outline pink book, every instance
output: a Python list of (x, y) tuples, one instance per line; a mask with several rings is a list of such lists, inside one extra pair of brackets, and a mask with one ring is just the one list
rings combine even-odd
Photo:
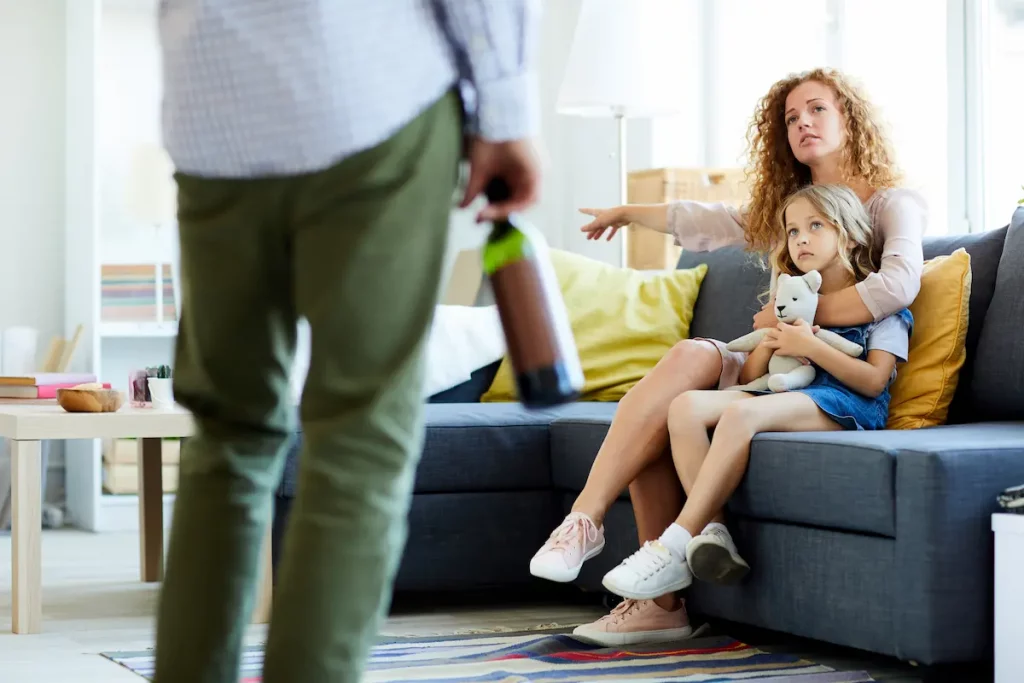
[(72, 386), (79, 384), (97, 382), (96, 375), (89, 373), (36, 373), (22, 376), (0, 376), (0, 386), (37, 386), (60, 385), (66, 384)]
[[(33, 399), (55, 399), (57, 390), (63, 388), (71, 388), (81, 383), (76, 382), (74, 383), (66, 383), (48, 384), (35, 386), (15, 385), (0, 385), (0, 398)], [(103, 383), (103, 389), (110, 389), (111, 385), (108, 383)]]

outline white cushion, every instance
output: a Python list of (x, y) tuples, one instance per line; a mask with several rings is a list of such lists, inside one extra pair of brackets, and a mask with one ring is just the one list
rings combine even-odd
[(428, 397), (451, 388), (468, 380), (474, 371), (502, 358), (505, 352), (505, 341), (496, 306), (477, 307), (445, 305), (438, 305), (427, 343), (424, 397)]
[[(502, 358), (505, 352), (505, 341), (496, 306), (477, 307), (446, 305), (438, 305), (427, 342), (426, 357), (426, 371), (423, 397), (428, 397), (458, 385), (469, 379), (472, 372)], [(308, 370), (310, 350), (310, 328), (304, 319), (298, 324), (296, 357), (291, 378), (291, 385), (294, 401), (299, 402)]]

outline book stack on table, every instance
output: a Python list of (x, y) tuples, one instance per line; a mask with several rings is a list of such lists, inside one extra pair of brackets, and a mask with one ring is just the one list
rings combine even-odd
[[(0, 376), (0, 399), (46, 400), (56, 398), (57, 390), (61, 388), (71, 388), (81, 384), (93, 383), (97, 381), (95, 374), (81, 373), (51, 372), (53, 373), (37, 373), (24, 375)], [(111, 388), (108, 382), (102, 385), (107, 389)]]

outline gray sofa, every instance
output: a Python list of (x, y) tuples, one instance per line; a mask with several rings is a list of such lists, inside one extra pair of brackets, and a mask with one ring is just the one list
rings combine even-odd
[[(926, 239), (926, 258), (964, 247), (971, 253), (973, 271), (967, 365), (962, 371), (949, 426), (917, 431), (764, 434), (755, 439), (748, 473), (728, 508), (738, 544), (753, 568), (747, 580), (735, 588), (696, 583), (688, 592), (689, 606), (697, 613), (929, 664), (987, 660), (992, 648), (992, 549), (990, 517), (1001, 489), (1024, 482), (1024, 343), (1018, 338), (1024, 327), (1024, 206), (1008, 227), (979, 235)], [(580, 492), (616, 408), (615, 404), (582, 403), (531, 413), (516, 405), (474, 403), (490, 381), (495, 366), (478, 371), (467, 384), (433, 398), (427, 409), (427, 434), (410, 514), (410, 535), (395, 588), (403, 592), (525, 587), (538, 583), (528, 573), (528, 561)], [(691, 335), (730, 339), (746, 333), (766, 276), (743, 251), (730, 248), (708, 253), (684, 253), (678, 267), (710, 264), (694, 313)], [(577, 585), (598, 592), (602, 575), (638, 546), (626, 491), (608, 515), (606, 551), (585, 566)], [(276, 547), (294, 491), (297, 444), (278, 498)]]

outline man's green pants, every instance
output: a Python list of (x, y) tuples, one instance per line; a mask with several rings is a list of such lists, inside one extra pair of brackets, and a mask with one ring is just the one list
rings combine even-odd
[(392, 582), (406, 538), (406, 518), (422, 437), (422, 341), (434, 312), (461, 147), (462, 112), (458, 96), (450, 92), (385, 142), (318, 173), (257, 179), (212, 179), (178, 175), (182, 308), (174, 372), (175, 399), (194, 413), (198, 431), (184, 449), (158, 618), (156, 676), (157, 683), (235, 683), (242, 640), (254, 606), (260, 551), (271, 517), (273, 494), (281, 474), (294, 411), (289, 384), (299, 317), (307, 318), (312, 332), (311, 358), (300, 410), (303, 438), (298, 487), (275, 589), (262, 679), (267, 683), (356, 682), (390, 601)]

